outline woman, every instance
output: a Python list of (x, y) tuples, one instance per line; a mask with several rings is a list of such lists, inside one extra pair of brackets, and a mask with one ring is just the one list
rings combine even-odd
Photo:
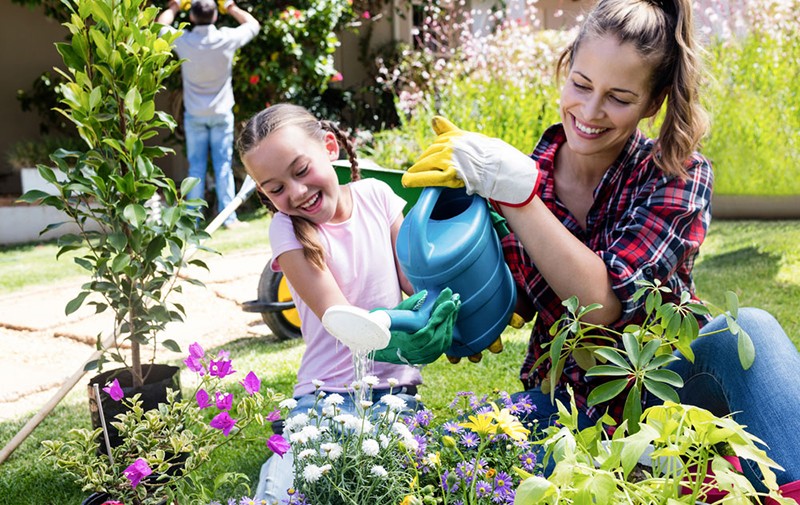
[[(529, 158), (502, 141), (460, 130), (443, 118), (433, 120), (437, 138), (402, 180), (406, 186), (466, 186), (468, 191), (493, 200), (515, 234), (504, 239), (505, 254), (516, 280), (538, 313), (520, 378), (544, 423), (557, 413), (541, 386), (553, 380), (557, 398), (567, 401), (566, 385), (573, 387), (584, 427), (592, 424), (607, 410), (619, 420), (622, 407), (620, 402), (589, 407), (585, 398), (595, 385), (572, 360), (567, 362), (561, 377), (548, 378), (549, 363), (532, 368), (549, 338), (548, 329), (563, 313), (561, 301), (576, 295), (583, 307), (596, 302), (603, 307), (586, 315), (585, 321), (618, 329), (644, 319), (643, 299), (635, 300), (636, 280), (660, 281), (676, 294), (695, 291), (691, 270), (709, 225), (713, 176), (709, 162), (695, 151), (707, 128), (706, 116), (698, 100), (700, 73), (690, 0), (600, 0), (559, 62), (559, 70), (565, 75), (559, 107), (561, 122), (546, 130)], [(735, 419), (768, 444), (770, 456), (786, 469), (777, 473), (780, 485), (800, 479), (800, 418), (786, 413), (797, 410), (800, 400), (795, 371), (800, 368), (800, 355), (775, 320), (763, 311), (743, 310), (738, 320), (754, 341), (757, 357), (752, 367), (744, 371), (737, 358), (736, 337), (727, 330), (694, 342), (695, 363), (682, 359), (673, 366), (686, 383), (679, 392), (682, 401), (710, 409), (719, 416), (733, 412)], [(664, 117), (657, 139), (648, 139), (637, 129), (640, 121), (654, 116), (666, 101)], [(724, 320), (701, 320), (704, 334), (727, 328)], [(744, 469), (753, 482), (759, 480), (757, 467)]]

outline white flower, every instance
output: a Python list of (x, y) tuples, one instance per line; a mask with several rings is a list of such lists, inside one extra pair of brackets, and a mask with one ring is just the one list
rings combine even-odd
[(387, 476), (389, 474), (388, 473), (384, 467), (380, 465), (375, 465), (371, 467), (370, 472), (372, 475), (383, 478)]
[(290, 442), (296, 444), (306, 444), (319, 438), (320, 431), (317, 427), (312, 425), (308, 425), (303, 427), (300, 431), (296, 433), (292, 433), (289, 437)]
[(333, 418), (333, 421), (340, 424), (344, 427), (349, 429), (353, 429), (360, 424), (360, 419), (353, 415), (348, 413), (344, 413), (338, 415)]
[(368, 409), (371, 405), (372, 407), (373, 402), (368, 400), (361, 400), (360, 403), (361, 408), (364, 409)]
[(384, 434), (380, 434), (378, 438), (381, 446), (384, 449), (388, 448), (389, 444), (390, 444), (391, 440), (389, 437)]
[(324, 417), (331, 418), (336, 414), (336, 406), (334, 405), (325, 405), (322, 409), (322, 414)]
[(279, 407), (283, 409), (291, 410), (295, 408), (297, 406), (297, 402), (298, 401), (293, 398), (288, 398), (283, 400), (279, 403)]
[(319, 391), (317, 394), (318, 398), (321, 399), (326, 397), (327, 395), (328, 394), (324, 391)]
[(333, 461), (337, 460), (342, 454), (343, 450), (341, 446), (337, 443), (326, 443), (321, 445), (321, 450), (326, 453), (329, 459)]
[(395, 395), (389, 394), (382, 397), (380, 401), (386, 404), (390, 410), (397, 412), (401, 411), (406, 408), (407, 402), (403, 399)]
[(344, 403), (344, 399), (341, 395), (337, 393), (333, 393), (324, 400), (324, 405), (340, 405)]
[(312, 384), (318, 389), (322, 387), (324, 385), (324, 381), (318, 380), (319, 379), (314, 379), (313, 381), (312, 379)]
[(399, 384), (399, 380), (395, 378), (389, 378), (387, 381), (387, 382), (390, 387), (394, 387), (398, 385)]
[(317, 482), (321, 477), (323, 473), (323, 469), (316, 465), (310, 464), (305, 467), (303, 471), (303, 477), (306, 482), (311, 483)]
[(362, 381), (365, 385), (374, 387), (374, 386), (378, 385), (380, 381), (378, 377), (373, 375), (368, 375), (363, 378)]
[(368, 456), (374, 457), (379, 454), (380, 450), (380, 446), (376, 440), (370, 438), (363, 441), (362, 446), (362, 452)]
[(312, 449), (305, 449), (298, 454), (298, 460), (303, 460), (309, 457), (313, 456), (317, 454), (316, 450)]
[(309, 417), (305, 414), (300, 413), (290, 417), (286, 421), (284, 427), (284, 431), (290, 433), (298, 430), (307, 425), (309, 421)]

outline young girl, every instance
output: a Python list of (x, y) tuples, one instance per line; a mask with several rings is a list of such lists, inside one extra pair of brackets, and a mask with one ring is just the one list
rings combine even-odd
[[(709, 161), (695, 151), (707, 128), (707, 118), (699, 102), (699, 58), (690, 0), (600, 0), (587, 16), (573, 44), (563, 53), (559, 67), (565, 76), (559, 104), (561, 122), (547, 129), (529, 157), (500, 140), (460, 130), (442, 117), (434, 120), (437, 139), (402, 179), (409, 186), (465, 184), (467, 190), (496, 201), (514, 234), (504, 240), (505, 255), (516, 281), (538, 313), (520, 378), (545, 425), (557, 411), (541, 388), (549, 373), (549, 362), (533, 367), (550, 337), (548, 329), (563, 313), (562, 301), (577, 295), (581, 305), (600, 304), (603, 309), (592, 312), (585, 320), (619, 329), (630, 323), (642, 323), (644, 298), (635, 299), (636, 280), (659, 281), (678, 295), (685, 291), (694, 294), (693, 265), (709, 225), (713, 175)], [(777, 474), (780, 485), (800, 479), (800, 418), (786, 412), (796, 412), (800, 399), (797, 377), (800, 355), (776, 320), (762, 310), (739, 310), (739, 323), (750, 335), (757, 351), (754, 365), (745, 372), (737, 359), (737, 338), (728, 331), (698, 339), (692, 346), (694, 362), (682, 358), (671, 367), (682, 376), (685, 386), (678, 391), (683, 402), (703, 406), (718, 415), (728, 414), (769, 445), (769, 455), (786, 470)], [(567, 384), (573, 388), (583, 427), (593, 424), (606, 409), (619, 419), (625, 396), (610, 404), (588, 407), (587, 396), (598, 384), (570, 358), (561, 376), (553, 379), (557, 397), (568, 405)], [(659, 136), (650, 140), (637, 128), (641, 120), (654, 116), (667, 101)], [(727, 328), (722, 316), (713, 321), (698, 321), (707, 333)], [(759, 469), (746, 459), (745, 473), (757, 485)]]
[[(331, 122), (318, 120), (301, 106), (280, 103), (261, 111), (246, 123), (236, 145), (246, 169), (255, 182), (263, 202), (274, 213), (270, 226), (271, 268), (284, 273), (301, 319), (301, 331), (306, 344), (294, 389), (297, 404), (292, 413), (306, 412), (314, 405), (316, 387), (312, 381), (322, 381), (321, 390), (345, 394), (344, 411), (355, 409), (347, 387), (355, 381), (351, 351), (326, 331), (321, 322), (322, 315), (332, 305), (353, 305), (366, 309), (395, 307), (401, 300), (401, 290), (409, 294), (413, 290), (397, 264), (394, 245), (403, 217), (404, 201), (392, 192), (387, 184), (376, 179), (361, 179), (353, 148), (343, 133)], [(415, 393), (422, 379), (418, 369), (409, 365), (375, 362), (370, 373), (381, 380), (372, 390), (374, 404), (390, 390), (388, 379), (397, 380), (391, 392), (403, 398), (411, 409), (416, 407)], [(281, 459), (271, 457), (263, 467), (257, 495), (271, 503), (282, 498), (292, 483), (291, 454)], [(339, 159), (340, 144), (344, 147), (351, 162), (351, 183), (340, 186), (332, 161)], [(457, 307), (452, 301), (436, 305), (431, 320), (452, 327)]]

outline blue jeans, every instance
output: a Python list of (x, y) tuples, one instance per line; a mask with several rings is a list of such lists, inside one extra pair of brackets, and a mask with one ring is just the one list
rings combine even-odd
[[(188, 176), (198, 178), (199, 182), (186, 196), (191, 199), (204, 198), (205, 194), (205, 184), (209, 152), (214, 171), (215, 188), (217, 199), (217, 212), (222, 211), (227, 205), (231, 203), (235, 195), (235, 185), (232, 167), (232, 163), (234, 132), (234, 117), (232, 112), (207, 116), (192, 116), (187, 112), (184, 116), (184, 125), (186, 140), (187, 156), (189, 164)], [(224, 224), (229, 224), (237, 220), (235, 211), (226, 220)]]
[[(262, 465), (254, 499), (259, 504), (263, 499), (269, 504), (277, 503), (282, 504), (288, 502), (289, 496), (287, 492), (289, 488), (293, 487), (294, 477), (294, 459), (293, 454), (290, 450), (282, 456), (273, 455)], [(409, 391), (405, 386), (392, 389), (392, 394), (405, 400), (409, 412), (413, 412), (423, 407), (417, 401), (414, 395), (416, 391)], [(308, 412), (314, 407), (316, 394), (308, 394), (296, 398), (297, 404), (288, 417)], [(384, 396), (389, 394), (389, 390), (382, 390), (374, 389), (371, 399), (374, 405), (371, 411), (371, 417), (377, 417), (386, 410), (387, 405), (379, 400)], [(339, 407), (342, 412), (358, 415), (353, 397), (345, 393), (340, 393), (344, 401)], [(321, 414), (323, 400), (317, 402), (316, 411)]]
[[(702, 407), (720, 417), (732, 413), (732, 418), (749, 432), (765, 442), (768, 456), (785, 469), (775, 472), (779, 485), (800, 480), (800, 353), (774, 317), (760, 309), (746, 308), (739, 310), (738, 324), (751, 336), (755, 350), (755, 361), (750, 369), (743, 370), (738, 357), (737, 337), (729, 332), (724, 317), (720, 315), (702, 329), (702, 335), (723, 329), (722, 332), (697, 339), (692, 345), (695, 356), (694, 364), (683, 358), (669, 366), (684, 379), (684, 387), (678, 390), (681, 402)], [(744, 473), (757, 488), (763, 489), (760, 483), (761, 474), (756, 465), (748, 460), (742, 460)]]
[[(717, 317), (703, 328), (701, 335), (691, 346), (695, 356), (694, 364), (676, 353), (679, 359), (668, 366), (683, 378), (684, 386), (677, 391), (682, 403), (699, 406), (721, 417), (729, 414), (750, 433), (765, 442), (767, 455), (785, 469), (775, 473), (780, 485), (800, 480), (800, 354), (774, 317), (761, 309), (745, 308), (739, 311), (738, 324), (751, 336), (756, 354), (755, 361), (750, 369), (744, 371), (738, 358), (737, 337), (729, 332), (724, 316)], [(525, 393), (536, 407), (536, 411), (526, 416), (526, 421), (537, 420), (542, 429), (557, 420), (557, 408), (551, 404), (549, 396), (536, 389), (511, 395), (513, 399)], [(742, 460), (744, 473), (757, 489), (764, 491), (758, 466), (748, 460)], [(578, 418), (579, 429), (584, 429), (594, 425), (596, 421), (581, 411)], [(565, 406), (569, 406), (569, 397), (562, 392), (555, 395)], [(662, 403), (659, 399), (651, 396), (650, 406)], [(552, 471), (552, 461), (545, 473)], [(543, 450), (537, 454), (540, 458), (545, 454)]]

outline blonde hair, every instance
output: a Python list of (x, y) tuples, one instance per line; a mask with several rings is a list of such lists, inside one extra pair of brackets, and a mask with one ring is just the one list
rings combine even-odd
[[(323, 142), (326, 132), (331, 132), (346, 152), (351, 165), (350, 180), (355, 182), (361, 178), (354, 147), (345, 134), (332, 121), (318, 120), (305, 108), (291, 104), (275, 104), (261, 111), (246, 122), (238, 138), (236, 146), (239, 154), (242, 158), (265, 138), (277, 130), (290, 125), (298, 127), (308, 134), (310, 138)], [(295, 234), (302, 246), (305, 258), (322, 270), (325, 264), (325, 255), (319, 241), (315, 224), (299, 216), (290, 216)], [(268, 198), (259, 191), (259, 199), (272, 213), (277, 212), (276, 208)]]
[(699, 102), (699, 89), (701, 78), (700, 49), (695, 42), (691, 0), (600, 0), (584, 21), (575, 40), (562, 54), (558, 62), (559, 74), (564, 75), (570, 68), (581, 43), (588, 39), (609, 35), (617, 36), (621, 43), (631, 43), (645, 60), (651, 63), (653, 70), (650, 83), (650, 100), (656, 100), (661, 96), (666, 95), (667, 105), (663, 121), (653, 149), (653, 158), (656, 165), (667, 174), (682, 177), (686, 176), (685, 162), (698, 147), (702, 138), (708, 130), (708, 115)]

